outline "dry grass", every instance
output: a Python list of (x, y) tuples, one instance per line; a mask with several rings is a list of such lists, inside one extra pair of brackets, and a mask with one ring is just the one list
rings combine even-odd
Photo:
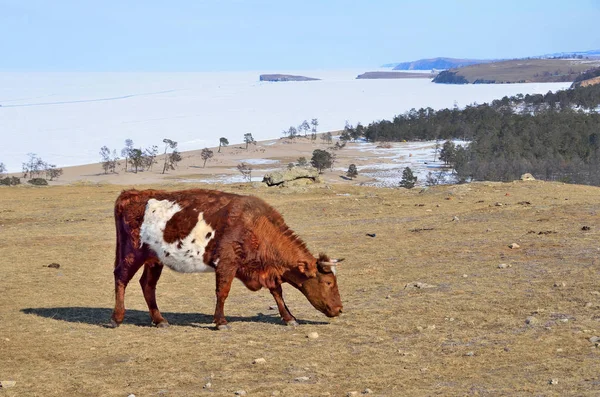
[[(347, 257), (338, 277), (346, 314), (331, 321), (313, 309), (302, 295), (286, 287), (287, 304), (302, 323), (297, 329), (281, 326), (269, 292), (249, 292), (237, 281), (225, 308), (233, 330), (218, 333), (209, 328), (214, 306), (214, 275), (182, 275), (166, 270), (158, 287), (158, 302), (172, 326), (167, 329), (152, 328), (138, 283), (131, 283), (126, 299), (127, 312), (124, 325), (117, 329), (103, 328), (112, 311), (114, 231), (111, 206), (122, 187), (110, 185), (0, 188), (0, 349), (0, 380), (16, 380), (16, 387), (0, 391), (3, 396), (194, 396), (230, 396), (242, 388), (251, 396), (270, 396), (275, 390), (286, 396), (345, 396), (348, 391), (371, 389), (378, 396), (467, 395), (600, 395), (599, 350), (587, 339), (600, 333), (599, 215), (599, 188), (537, 182), (519, 182), (506, 184), (492, 183), (436, 187), (423, 192), (333, 185), (297, 190), (227, 185), (228, 190), (259, 195), (277, 208), (313, 251)], [(405, 289), (405, 284), (418, 281), (437, 286), (430, 289)], [(526, 325), (527, 316), (536, 316), (537, 324)], [(321, 336), (315, 340), (305, 338), (313, 330)], [(251, 364), (258, 357), (266, 358), (266, 364)], [(60, 269), (43, 267), (52, 262), (60, 263)], [(510, 250), (507, 245), (515, 242), (522, 248)], [(513, 266), (499, 270), (499, 263)], [(302, 382), (294, 379), (304, 376), (310, 380)]]

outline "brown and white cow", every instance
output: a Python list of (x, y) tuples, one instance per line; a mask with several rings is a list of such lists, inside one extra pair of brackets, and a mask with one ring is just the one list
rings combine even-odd
[(281, 285), (285, 282), (300, 290), (314, 307), (329, 317), (339, 316), (343, 309), (337, 285), (335, 266), (339, 261), (322, 254), (317, 259), (310, 253), (303, 242), (288, 227), (279, 213), (259, 198), (210, 190), (194, 189), (185, 191), (133, 190), (122, 191), (115, 204), (115, 218), (117, 237), (114, 275), (116, 301), (111, 323), (116, 327), (122, 323), (125, 311), (124, 298), (126, 286), (141, 266), (145, 267), (140, 282), (152, 321), (156, 326), (167, 326), (168, 322), (162, 317), (156, 302), (155, 289), (164, 265), (178, 272), (188, 273), (214, 271), (216, 275), (216, 305), (214, 321), (218, 329), (228, 328), (224, 312), (224, 304), (234, 278), (238, 278), (252, 291), (268, 287), (276, 302), (282, 319), (289, 325), (297, 325), (296, 319), (292, 316), (283, 299)]

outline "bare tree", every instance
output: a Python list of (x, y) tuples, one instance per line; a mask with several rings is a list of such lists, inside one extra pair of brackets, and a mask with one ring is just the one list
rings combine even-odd
[(130, 158), (134, 143), (131, 139), (126, 139), (125, 142), (125, 146), (121, 151), (121, 155), (125, 160), (125, 172), (127, 172), (127, 165), (129, 162), (129, 158)]
[(299, 132), (302, 131), (304, 131), (304, 135), (305, 137), (307, 136), (307, 132), (311, 129), (310, 128), (309, 124), (307, 120), (304, 120), (300, 125), (298, 128)]
[(157, 163), (156, 158), (158, 154), (158, 148), (155, 144), (149, 148), (144, 149), (143, 162), (144, 167), (145, 166), (146, 170), (152, 170), (152, 166)]
[(111, 151), (107, 146), (103, 146), (100, 150), (100, 154), (102, 158), (101, 164), (105, 174), (109, 172), (114, 173), (116, 172), (116, 168), (118, 164), (119, 157), (117, 155), (116, 150)]
[(48, 177), (50, 181), (57, 179), (63, 174), (63, 169), (61, 168), (57, 168), (56, 165), (48, 164), (47, 165), (45, 171), (47, 179)]
[(30, 179), (40, 177), (42, 173), (46, 167), (46, 163), (39, 157), (34, 153), (28, 153), (29, 159), (26, 163), (22, 163), (23, 178), (29, 178)]
[(229, 145), (229, 142), (227, 138), (223, 137), (221, 137), (219, 143), (218, 153), (220, 153), (220, 151), (221, 147), (225, 147)]
[(311, 130), (311, 132), (315, 133), (317, 132), (317, 128), (319, 123), (317, 118), (313, 118), (310, 123), (312, 127)]
[(139, 149), (132, 149), (129, 153), (129, 161), (131, 165), (131, 167), (134, 171), (134, 173), (137, 173), (141, 168), (143, 171), (144, 159), (144, 154), (141, 148)]
[(253, 137), (251, 133), (247, 133), (245, 134), (244, 135), (244, 141), (246, 144), (246, 149), (247, 149), (249, 144), (256, 144), (256, 142)]
[(201, 150), (201, 158), (204, 160), (203, 167), (204, 168), (208, 159), (212, 158), (214, 156), (214, 152), (211, 149), (205, 148)]
[[(162, 140), (165, 144), (164, 159), (164, 164), (162, 174), (164, 174), (167, 169), (174, 170), (176, 165), (181, 159), (181, 157), (177, 151), (177, 142), (166, 138)], [(170, 154), (167, 153), (169, 149), (172, 149), (172, 153)], [(175, 152), (178, 154), (174, 157)]]
[(247, 181), (251, 181), (251, 175), (252, 167), (248, 164), (243, 162), (237, 165), (237, 167), (238, 171), (242, 174), (243, 178), (249, 180)]

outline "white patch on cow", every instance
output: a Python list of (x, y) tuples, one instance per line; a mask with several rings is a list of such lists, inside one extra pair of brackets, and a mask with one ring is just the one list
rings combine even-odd
[(218, 258), (214, 260), (213, 263), (216, 268), (220, 260), (220, 258)]
[(167, 200), (150, 199), (147, 204), (142, 225), (140, 231), (141, 243), (147, 244), (157, 255), (163, 264), (175, 271), (186, 273), (215, 271), (212, 267), (204, 263), (203, 258), (206, 247), (215, 234), (211, 226), (206, 223), (203, 217), (203, 213), (198, 213), (198, 222), (187, 237), (181, 240), (170, 243), (164, 242), (164, 231), (167, 223), (181, 208), (177, 203)]

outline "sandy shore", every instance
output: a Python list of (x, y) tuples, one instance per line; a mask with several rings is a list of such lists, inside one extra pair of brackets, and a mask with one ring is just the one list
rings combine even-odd
[[(245, 182), (236, 166), (244, 161), (252, 167), (252, 181), (261, 181), (263, 176), (267, 173), (286, 168), (289, 163), (296, 163), (299, 157), (305, 157), (309, 162), (315, 149), (329, 149), (334, 145), (325, 143), (320, 138), (313, 142), (308, 138), (300, 137), (291, 141), (287, 139), (279, 139), (257, 142), (253, 145), (237, 144), (222, 147), (219, 154), (218, 148), (211, 148), (214, 152), (214, 157), (208, 160), (204, 167), (200, 149), (181, 153), (183, 158), (175, 170), (162, 173), (164, 156), (157, 156), (157, 162), (151, 170), (140, 171), (136, 173), (129, 171), (125, 172), (123, 159), (116, 173), (104, 173), (100, 163), (62, 168), (64, 172), (59, 179), (49, 183), (60, 185), (79, 183), (104, 183), (126, 185), (165, 183), (230, 183)], [(422, 182), (432, 162), (435, 144), (431, 142), (414, 142), (392, 143), (389, 148), (382, 148), (381, 145), (359, 142), (355, 143), (349, 142), (342, 150), (330, 150), (337, 156), (333, 169), (325, 171), (322, 176), (325, 182), (332, 183), (385, 185), (394, 186), (400, 180), (402, 171), (406, 166), (410, 166)], [(359, 176), (351, 181), (344, 176), (350, 164), (355, 164), (359, 171)]]

